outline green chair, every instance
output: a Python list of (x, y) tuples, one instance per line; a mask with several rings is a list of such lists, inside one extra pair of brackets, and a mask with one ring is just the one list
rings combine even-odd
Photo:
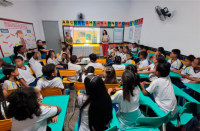
[(128, 65), (132, 65), (134, 64), (126, 63), (120, 63), (126, 67)]
[(10, 57), (3, 57), (2, 60), (4, 60), (6, 63), (11, 64), (12, 62)]
[(4, 73), (3, 72), (3, 69), (0, 69), (0, 74)]
[(4, 74), (0, 74), (0, 79), (4, 78), (6, 76)]
[(165, 60), (168, 61), (170, 59), (166, 57)]
[(44, 97), (43, 101), (42, 102), (46, 104), (59, 106), (61, 109), (61, 111), (59, 115), (58, 116), (58, 122), (56, 124), (50, 123), (48, 123), (48, 125), (51, 129), (51, 131), (61, 131), (63, 130), (65, 118), (67, 110), (69, 99), (69, 95), (59, 95), (55, 96), (50, 96)]
[(14, 58), (15, 54), (12, 54), (10, 57), (13, 63), (14, 63)]
[(24, 62), (24, 65), (29, 65), (29, 61), (25, 61), (27, 62)]
[(149, 58), (150, 58), (156, 54), (154, 53), (149, 53)]
[(140, 78), (149, 78), (149, 75), (147, 74), (139, 74)]
[(177, 73), (170, 71), (169, 77), (180, 78), (182, 78), (182, 76)]

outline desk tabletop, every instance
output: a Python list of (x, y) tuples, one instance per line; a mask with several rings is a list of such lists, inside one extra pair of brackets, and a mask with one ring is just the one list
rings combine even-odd
[(200, 83), (184, 83), (184, 85), (199, 93), (200, 93)]

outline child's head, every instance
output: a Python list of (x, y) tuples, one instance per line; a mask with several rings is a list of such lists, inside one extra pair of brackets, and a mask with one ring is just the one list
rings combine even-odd
[(156, 59), (154, 56), (153, 59), (153, 63), (156, 65), (158, 65), (158, 63), (165, 63), (166, 61), (164, 56), (162, 55), (157, 55)]
[(147, 55), (147, 52), (146, 51), (142, 51), (141, 53), (140, 51), (140, 59), (146, 59)]
[(148, 51), (148, 47), (144, 46), (143, 49), (143, 51), (147, 51), (146, 52)]
[(121, 54), (123, 52), (123, 48), (124, 47), (120, 46), (119, 51)]
[(160, 63), (157, 65), (155, 75), (158, 77), (167, 77), (169, 75), (170, 71), (171, 64), (167, 62), (163, 63)]
[(89, 66), (85, 72), (85, 76), (86, 75), (89, 73), (93, 73), (94, 75), (95, 68), (93, 66)]
[(62, 48), (63, 52), (67, 52), (67, 47), (64, 47)]
[(119, 51), (119, 49), (117, 45), (114, 49), (115, 51)]
[(15, 117), (14, 118), (19, 121), (25, 120), (29, 118), (32, 119), (33, 117), (33, 115), (38, 116), (42, 113), (40, 108), (40, 104), (38, 102), (38, 94), (35, 89), (30, 87), (26, 88), (20, 87), (15, 91), (10, 94), (7, 99), (8, 103), (9, 101), (8, 111), (7, 109), (9, 117), (11, 118)]
[(38, 59), (38, 53), (37, 52), (29, 51), (27, 53), (27, 58), (30, 59), (33, 57), (34, 59)]
[(198, 58), (194, 59), (194, 61), (192, 63), (192, 67), (195, 69), (200, 69), (200, 58)]
[(115, 63), (117, 64), (121, 64), (121, 57), (120, 56), (116, 56), (115, 59)]
[(4, 80), (8, 80), (10, 76), (19, 76), (18, 68), (16, 66), (10, 65), (5, 65), (7, 66), (3, 67), (3, 73), (5, 76)]
[(110, 46), (110, 49), (113, 49), (114, 47), (114, 45), (112, 43)]
[(138, 68), (134, 65), (127, 65), (125, 69), (125, 71), (131, 71), (133, 74), (138, 72), (137, 69)]
[(108, 66), (104, 68), (103, 76), (105, 77), (104, 83), (107, 84), (117, 84), (118, 82), (116, 78), (116, 75), (115, 70), (112, 66)]
[(76, 55), (72, 55), (70, 58), (71, 63), (76, 63), (77, 61), (78, 60)]
[(132, 44), (134, 49), (135, 48), (137, 47), (137, 43), (134, 43)]
[(180, 52), (181, 53), (179, 49), (173, 49), (171, 52), (170, 56), (172, 59), (176, 59), (180, 56)]
[(194, 61), (195, 57), (194, 55), (190, 55), (186, 57), (185, 60), (185, 66), (187, 67), (191, 66), (193, 61)]
[(132, 58), (132, 53), (130, 52), (128, 52), (126, 56), (127, 58), (127, 60), (131, 60)]
[(37, 40), (36, 43), (37, 45), (42, 46), (42, 40)]
[(140, 51), (142, 51), (144, 47), (144, 45), (140, 45), (139, 47)]
[(122, 78), (123, 92), (123, 100), (126, 100), (130, 102), (130, 98), (132, 95), (132, 97), (134, 96), (133, 91), (137, 86), (140, 86), (140, 78), (138, 73), (133, 73), (130, 71), (126, 71), (122, 74)]
[(158, 49), (157, 47), (157, 52), (161, 55), (162, 53), (165, 57), (166, 55), (165, 51), (163, 47), (159, 47)]
[(124, 53), (126, 54), (129, 50), (128, 46), (125, 46), (123, 50)]
[(69, 51), (70, 50), (71, 46), (68, 44), (67, 43), (66, 47)]
[(47, 77), (53, 77), (57, 76), (57, 72), (56, 67), (54, 64), (48, 64), (44, 66), (43, 65), (42, 71), (44, 76), (45, 75)]
[(16, 64), (18, 68), (21, 68), (23, 65), (24, 61), (22, 57), (20, 56), (14, 56), (13, 60), (14, 58), (14, 61), (15, 65)]
[(50, 50), (48, 53), (48, 55), (46, 55), (46, 61), (50, 58), (54, 58), (55, 56), (55, 54), (53, 50)]
[(67, 53), (63, 52), (61, 58), (62, 56), (62, 60), (68, 59), (66, 58), (68, 57)]
[(96, 62), (97, 56), (97, 55), (93, 53), (94, 54), (90, 54), (89, 57), (91, 62)]
[(12, 47), (14, 48), (14, 51), (13, 51), (16, 57), (18, 54), (18, 53), (23, 54), (26, 52), (26, 49), (23, 45), (19, 45), (19, 46)]

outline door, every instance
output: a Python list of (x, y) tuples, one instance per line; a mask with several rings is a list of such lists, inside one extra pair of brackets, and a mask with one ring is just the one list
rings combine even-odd
[(53, 49), (55, 52), (55, 54), (58, 53), (60, 54), (62, 46), (59, 41), (60, 39), (59, 29), (58, 25), (58, 21), (42, 21), (44, 32), (46, 43), (47, 49)]

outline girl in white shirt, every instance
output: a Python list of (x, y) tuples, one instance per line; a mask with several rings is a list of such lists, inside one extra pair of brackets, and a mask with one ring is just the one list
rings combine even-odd
[(125, 71), (122, 76), (122, 82), (123, 88), (110, 88), (108, 89), (108, 93), (110, 96), (112, 92), (115, 92), (115, 94), (111, 96), (112, 103), (116, 103), (119, 104), (119, 109), (117, 115), (118, 120), (120, 125), (120, 129), (122, 129), (134, 127), (136, 121), (138, 117), (143, 116), (140, 111), (139, 106), (140, 106), (139, 102), (140, 94), (140, 89), (136, 86), (140, 86), (139, 74), (137, 73), (133, 73), (130, 71)]
[(7, 104), (6, 99), (5, 99), (8, 95), (6, 90), (2, 88), (1, 84), (0, 86), (0, 120), (3, 120), (8, 118), (8, 115), (6, 111), (7, 111)]
[[(115, 59), (115, 64), (112, 65), (112, 67), (116, 70), (124, 70), (125, 69), (125, 65), (122, 65), (121, 62), (121, 57), (119, 56), (118, 55)], [(122, 78), (121, 77), (117, 77), (118, 80)]]
[(64, 67), (60, 65), (57, 65), (54, 59), (55, 58), (55, 54), (53, 50), (50, 50), (48, 53), (48, 55), (46, 57), (47, 64), (50, 64), (51, 63), (56, 65), (56, 68), (59, 68), (64, 69)]
[(41, 100), (39, 90), (35, 88), (29, 88), (31, 87), (26, 88), (20, 87), (14, 92), (9, 95), (7, 99), (9, 103), (8, 110), (8, 116), (12, 118), (12, 131), (46, 131), (47, 125), (47, 119), (50, 118), (52, 122), (53, 123), (57, 123), (58, 119), (58, 114), (60, 113), (61, 109), (60, 107), (51, 105), (47, 105), (39, 102), (41, 102)]
[(84, 83), (86, 91), (86, 94), (82, 94), (78, 96), (78, 104), (80, 107), (79, 126), (79, 131), (98, 131), (105, 130), (109, 128), (109, 123), (113, 117), (112, 114), (112, 104), (111, 99), (107, 92), (107, 90), (102, 79), (99, 77), (94, 75), (90, 75), (85, 78)]
[(13, 51), (16, 57), (17, 56), (21, 56), (25, 62), (28, 61), (26, 54), (27, 56), (27, 49), (24, 47), (26, 46), (20, 45), (18, 46), (13, 47), (14, 49), (14, 51)]

